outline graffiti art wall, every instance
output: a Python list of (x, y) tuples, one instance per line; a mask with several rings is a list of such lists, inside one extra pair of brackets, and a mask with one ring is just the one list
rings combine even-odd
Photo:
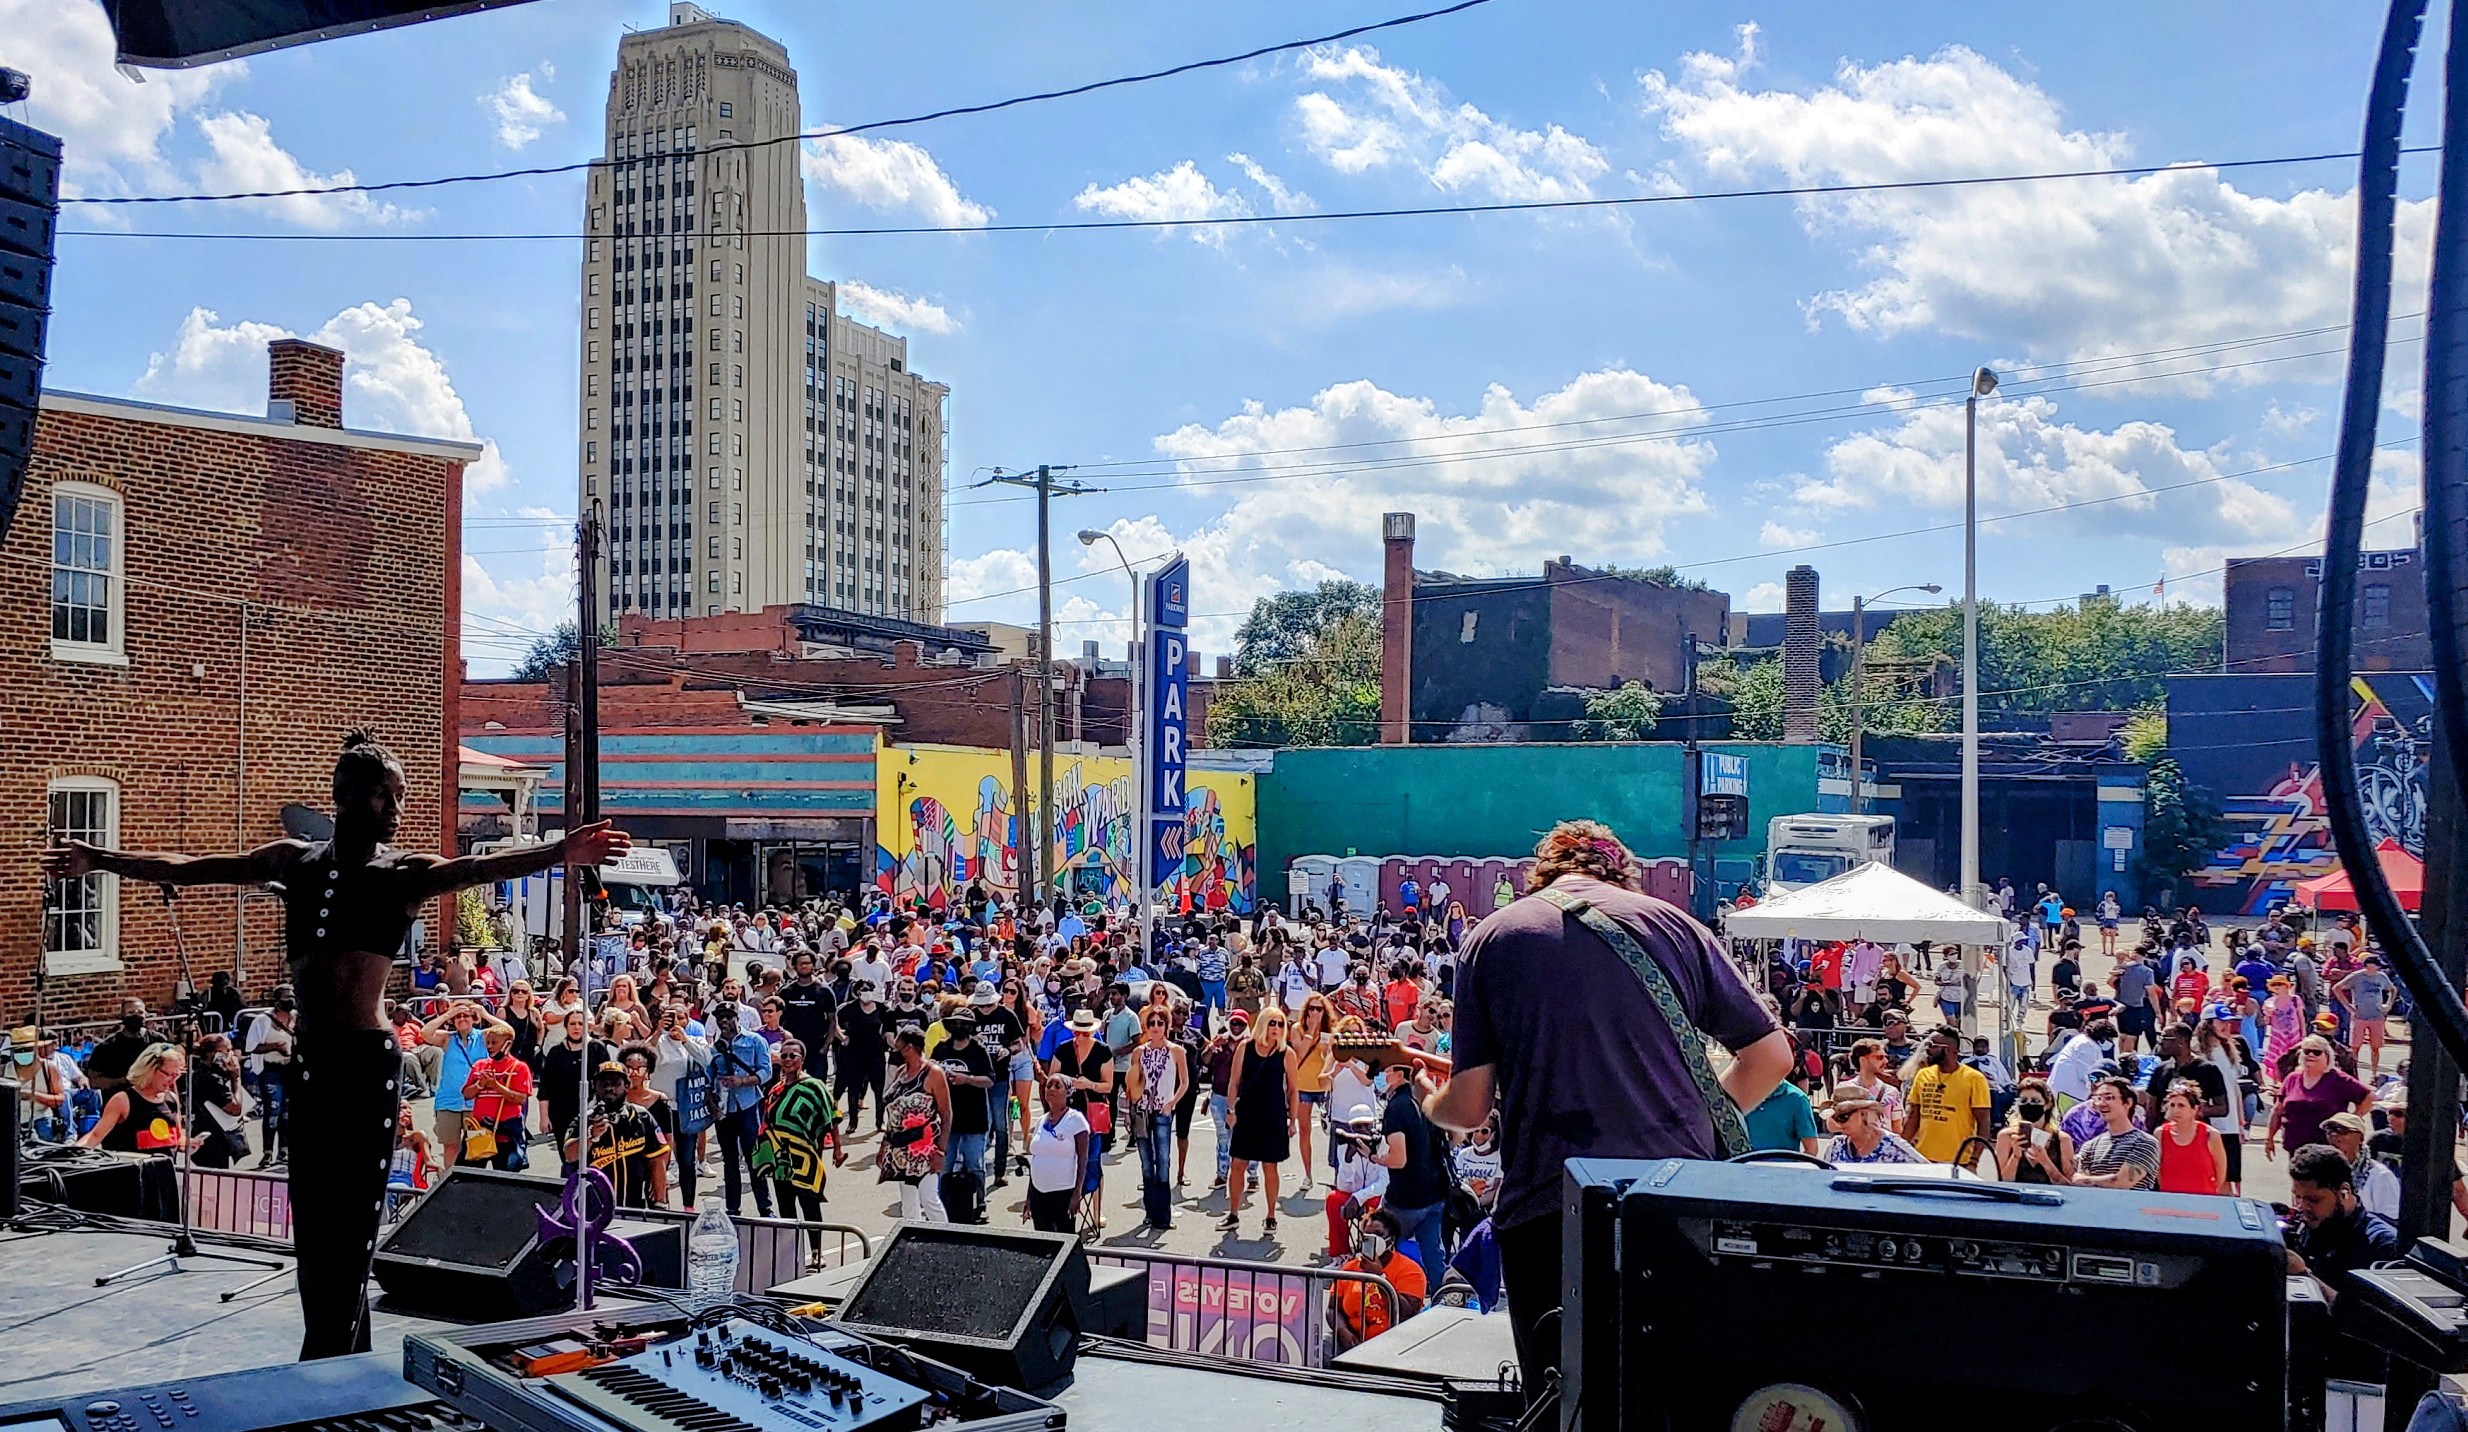
[[(1010, 752), (938, 745), (886, 746), (878, 757), (876, 886), (903, 899), (950, 900), (974, 878), (999, 891), (1017, 887), (1021, 809), (1012, 792)], [(1054, 788), (1060, 872), (1074, 891), (1106, 898), (1130, 897), (1136, 797), (1132, 768), (1125, 759), (1057, 754)], [(1250, 775), (1194, 769), (1189, 774), (1184, 871), (1164, 895), (1171, 908), (1249, 912), (1256, 895), (1256, 792)], [(1033, 791), (1038, 776), (1032, 759), (1029, 780)]]
[[(2296, 883), (2327, 873), (2336, 865), (2322, 802), (2319, 758), (2312, 732), (2312, 677), (2303, 675), (2227, 675), (2173, 678), (2168, 682), (2169, 750), (2193, 783), (2217, 801), (2233, 838), (2191, 877), (2192, 896), (2206, 911), (2257, 915), (2291, 894)], [(2355, 752), (2368, 823), (2375, 838), (2392, 837), (2421, 859), (2424, 849), (2425, 761), (2432, 702), (2430, 674), (2374, 673), (2352, 679), (2349, 733)]]

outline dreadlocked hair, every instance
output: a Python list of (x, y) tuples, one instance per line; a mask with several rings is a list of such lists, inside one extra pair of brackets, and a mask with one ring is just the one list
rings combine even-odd
[(363, 789), (371, 785), (382, 783), (390, 769), (399, 769), (399, 761), (366, 727), (353, 727), (344, 734), (333, 772), (333, 794), (339, 803), (347, 791)]
[(1525, 880), (1529, 891), (1540, 890), (1564, 874), (1582, 874), (1617, 886), (1636, 888), (1635, 857), (1608, 827), (1595, 820), (1574, 820), (1558, 823), (1536, 846), (1536, 863)]

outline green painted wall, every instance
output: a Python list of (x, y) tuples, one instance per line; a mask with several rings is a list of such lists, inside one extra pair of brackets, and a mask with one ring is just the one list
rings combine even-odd
[[(1682, 810), (1684, 752), (1679, 743), (1431, 745), (1283, 749), (1258, 789), (1259, 876), (1263, 893), (1282, 891), (1287, 862), (1299, 855), (1524, 855), (1555, 822), (1578, 817), (1602, 820), (1643, 857), (1685, 856)], [(1819, 801), (1817, 766), (1821, 746), (1708, 742), (1704, 750), (1749, 756), (1749, 836), (1739, 841), (1709, 843), (1700, 850), (1729, 881), (1733, 865), (1763, 854), (1765, 823), (1774, 816), (1845, 806), (1840, 796)]]

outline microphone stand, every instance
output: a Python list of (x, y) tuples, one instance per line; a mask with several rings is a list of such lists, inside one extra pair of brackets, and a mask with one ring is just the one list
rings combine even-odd
[[(287, 1267), (282, 1261), (201, 1249), (194, 1237), (190, 1210), (191, 1138), (191, 1083), (193, 1076), (187, 1051), (183, 1049), (181, 1078), (176, 1082), (177, 1114), (175, 1121), (178, 1217), (174, 1238), (163, 1254), (95, 1279), (98, 1288), (161, 1267), (172, 1273), (186, 1272), (181, 1259), (208, 1259), (268, 1270), (277, 1275)], [(192, 983), (177, 911), (174, 888), (168, 884), (158, 885), (171, 926), (182, 984)], [(262, 1277), (249, 1287), (270, 1280)]]

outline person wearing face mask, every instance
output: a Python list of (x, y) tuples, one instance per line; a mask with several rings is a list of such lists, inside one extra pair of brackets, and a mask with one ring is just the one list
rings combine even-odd
[(868, 1091), (875, 1096), (874, 1127), (878, 1133), (882, 1126), (882, 1097), (886, 1076), (888, 1018), (876, 985), (859, 980), (854, 985), (854, 997), (838, 1010), (834, 1046), (834, 1092), (845, 1130), (855, 1133)]
[(1994, 1148), (2001, 1180), (2014, 1183), (2065, 1184), (2071, 1180), (2074, 1154), (2073, 1139), (2055, 1125), (2055, 1097), (2046, 1080), (2035, 1077), (2020, 1082), (2009, 1125), (1999, 1132)]
[(1399, 1252), (1403, 1233), (1397, 1217), (1384, 1205), (1365, 1214), (1355, 1227), (1353, 1255), (1340, 1265), (1340, 1270), (1376, 1275), (1396, 1291), (1394, 1297), (1378, 1285), (1351, 1279), (1338, 1279), (1331, 1288), (1331, 1332), (1337, 1352), (1360, 1345), (1420, 1311), (1429, 1287), (1423, 1268)]
[(1373, 1072), (1374, 1086), (1382, 1100), (1381, 1145), (1374, 1158), (1390, 1172), (1383, 1208), (1396, 1222), (1400, 1237), (1413, 1240), (1426, 1287), (1438, 1287), (1448, 1267), (1442, 1220), (1449, 1190), (1447, 1157), (1442, 1135), (1423, 1113), (1408, 1067), (1390, 1063)]

